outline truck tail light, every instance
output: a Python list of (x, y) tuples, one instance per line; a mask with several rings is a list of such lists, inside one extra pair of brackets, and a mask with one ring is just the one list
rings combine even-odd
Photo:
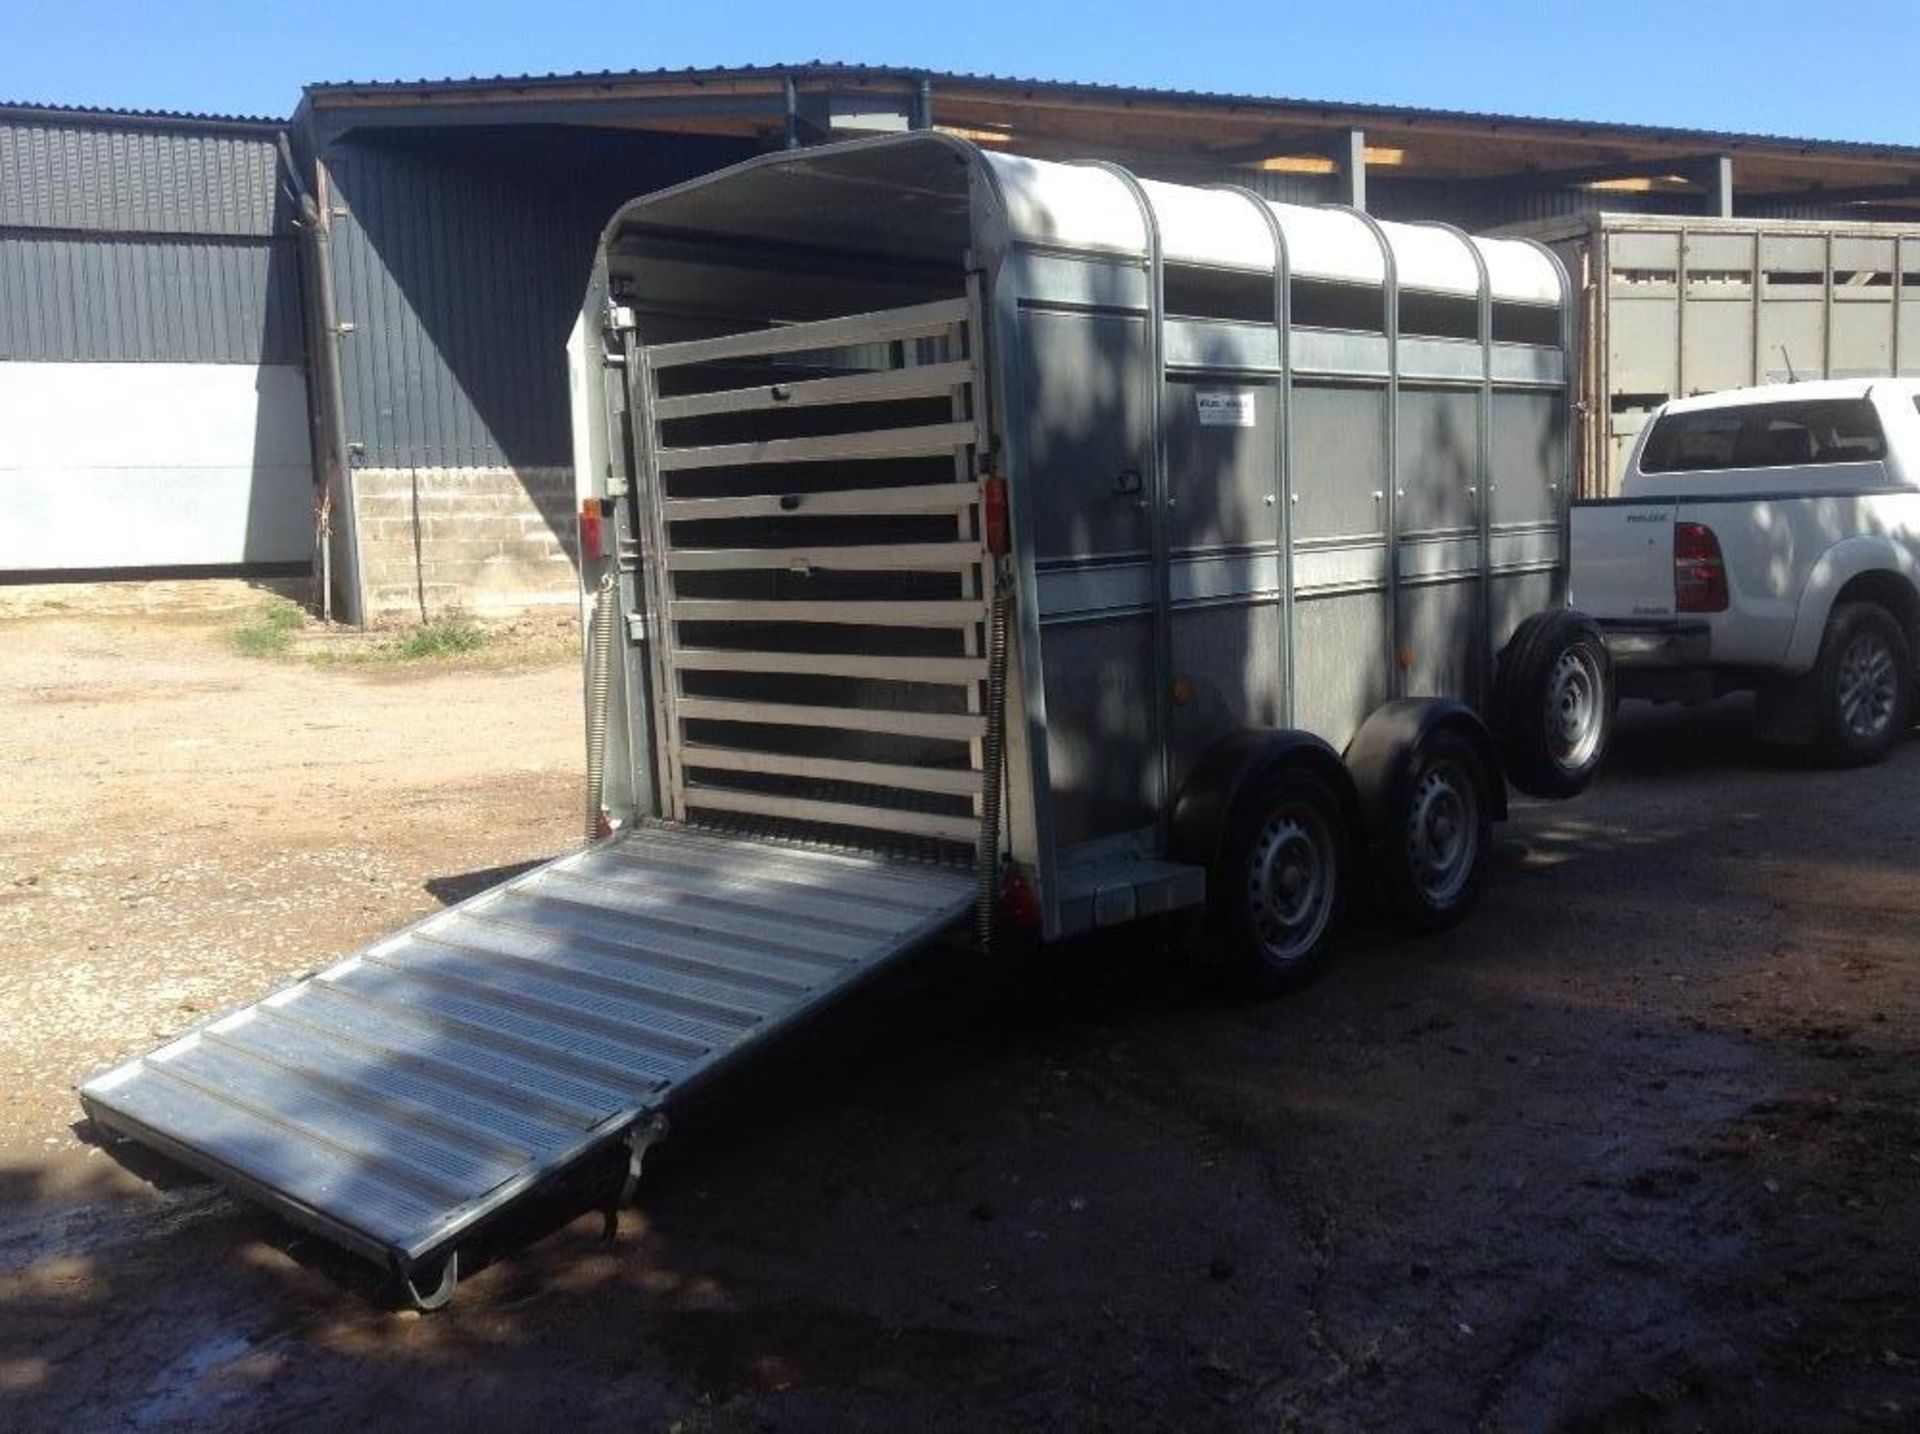
[(1673, 531), (1674, 579), (1677, 611), (1685, 613), (1721, 612), (1728, 609), (1730, 602), (1724, 559), (1717, 537), (1709, 526), (1693, 522), (1677, 522)]
[(579, 517), (580, 552), (584, 560), (599, 560), (605, 558), (604, 521), (600, 499), (588, 498), (582, 501)]
[(1007, 481), (1004, 476), (995, 475), (985, 478), (982, 485), (983, 534), (987, 551), (995, 556), (1010, 553), (1010, 526)]

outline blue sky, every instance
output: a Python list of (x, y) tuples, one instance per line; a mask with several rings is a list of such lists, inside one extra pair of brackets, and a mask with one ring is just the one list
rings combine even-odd
[(0, 0), (0, 99), (286, 115), (306, 81), (786, 62), (818, 58), (1054, 78), (1920, 144), (1920, 112), (1910, 80), (1920, 46), (1920, 0), (1853, 0), (1842, 8), (1772, 0), (1712, 4), (1710, 0), (1446, 3), (1294, 3), (1173, 5), (1132, 0), (1046, 5), (1035, 0), (813, 5), (746, 0), (493, 3), (489, 0), (306, 0)]

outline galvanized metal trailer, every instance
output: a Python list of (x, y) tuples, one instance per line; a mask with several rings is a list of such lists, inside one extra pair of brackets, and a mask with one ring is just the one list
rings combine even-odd
[(1597, 632), (1560, 608), (1569, 461), (1566, 279), (1540, 246), (1141, 180), (1113, 166), (1037, 163), (925, 134), (769, 156), (627, 206), (609, 226), (571, 353), (588, 630), (589, 820), (604, 838), (84, 1085), (87, 1111), (388, 1266), (417, 1303), (443, 1303), (474, 1225), (592, 1151), (625, 1138), (637, 1162), (675, 1098), (891, 960), (973, 916), (982, 941), (1027, 919), (1043, 941), (1160, 913), (1196, 912), (1201, 932), (1268, 990), (1317, 970), (1367, 863), (1409, 926), (1441, 926), (1471, 908), (1504, 782), (1565, 796), (1586, 783), (1605, 743), (1610, 678)]

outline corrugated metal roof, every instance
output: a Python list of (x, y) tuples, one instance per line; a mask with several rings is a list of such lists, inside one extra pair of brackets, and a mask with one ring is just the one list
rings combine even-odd
[(1424, 121), (1509, 128), (1523, 126), (1578, 138), (1613, 138), (1730, 148), (1798, 149), (1809, 153), (1874, 157), (1920, 162), (1920, 146), (1833, 140), (1628, 123), (1288, 97), (1156, 88), (815, 60), (799, 64), (558, 73), (434, 79), (320, 82), (306, 87), (308, 97), (330, 104), (350, 104), (358, 91), (386, 95), (398, 92), (473, 91), (559, 87), (584, 84), (633, 85), (670, 80), (699, 83), (762, 79), (828, 80), (838, 78), (932, 82), (936, 89), (942, 84), (1016, 89), (1119, 103), (1177, 103), (1203, 108), (1285, 112), (1318, 111), (1321, 117), (1358, 116), (1416, 124)]
[(0, 99), (0, 121), (48, 119), (109, 124), (223, 127), (239, 127), (277, 131), (285, 127), (287, 120), (273, 117), (151, 109), (124, 109)]

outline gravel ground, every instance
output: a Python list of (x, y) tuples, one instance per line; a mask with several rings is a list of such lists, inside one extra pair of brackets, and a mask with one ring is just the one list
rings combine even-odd
[(1328, 979), (1283, 1003), (1238, 1004), (1131, 941), (1109, 939), (994, 968), (931, 952), (701, 1102), (650, 1160), (639, 1213), (610, 1245), (584, 1183), (527, 1210), (489, 1241), (450, 1312), (425, 1319), (386, 1311), (359, 1265), (137, 1149), (89, 1143), (71, 1088), (84, 1075), (575, 840), (580, 743), (575, 671), (558, 661), (365, 668), (239, 657), (224, 640), (230, 618), (130, 614), (21, 617), (0, 624), (0, 715), (8, 738), (0, 834), (0, 1416), (7, 1427), (314, 1428), (404, 1420), (535, 1428), (585, 1421), (686, 1429), (1006, 1426), (1911, 1428), (1920, 1423), (1920, 1060), (1919, 743), (1876, 772), (1814, 772), (1753, 747), (1739, 703), (1684, 713), (1628, 709), (1609, 773), (1581, 802), (1516, 810), (1477, 918), (1440, 939), (1398, 943), (1361, 921)]

